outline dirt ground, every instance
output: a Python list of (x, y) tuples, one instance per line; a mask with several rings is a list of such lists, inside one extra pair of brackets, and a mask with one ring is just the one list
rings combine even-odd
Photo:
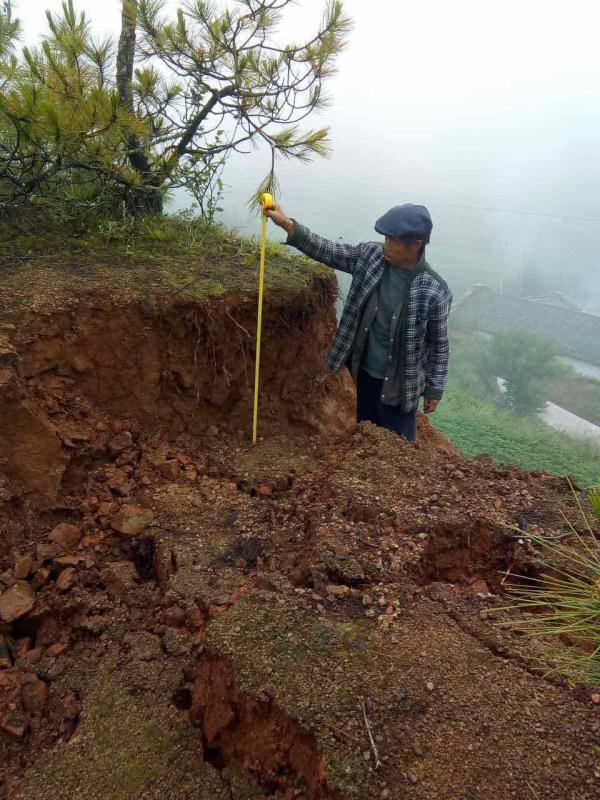
[[(52, 800), (68, 796), (90, 800), (250, 798), (477, 800), (586, 800), (600, 796), (600, 706), (592, 701), (599, 687), (572, 685), (546, 671), (561, 643), (529, 639), (500, 624), (517, 611), (506, 611), (508, 583), (543, 572), (542, 554), (515, 536), (514, 526), (552, 533), (583, 524), (567, 480), (463, 456), (422, 417), (416, 446), (367, 424), (353, 427), (350, 387), (328, 383), (306, 353), (299, 375), (329, 407), (325, 418), (300, 401), (309, 396), (272, 367), (267, 407), (275, 419), (279, 402), (286, 426), (264, 425), (258, 447), (251, 448), (241, 424), (248, 401), (228, 372), (230, 387), (213, 405), (216, 414), (193, 427), (181, 423), (199, 395), (205, 407), (209, 380), (187, 386), (168, 371), (179, 358), (179, 375), (199, 358), (183, 331), (167, 360), (157, 362), (161, 375), (137, 420), (130, 403), (148, 366), (123, 374), (116, 334), (108, 340), (110, 357), (84, 346), (95, 317), (89, 313), (83, 335), (73, 330), (72, 318), (49, 317), (35, 329), (13, 322), (4, 331), (0, 403), (12, 422), (0, 427), (4, 448), (0, 455), (0, 796), (14, 800)], [(304, 338), (328, 336), (330, 317), (302, 321)], [(160, 334), (148, 331), (151, 352), (161, 354)], [(93, 363), (103, 363), (102, 385), (95, 385)], [(132, 315), (134, 335), (144, 326)]]

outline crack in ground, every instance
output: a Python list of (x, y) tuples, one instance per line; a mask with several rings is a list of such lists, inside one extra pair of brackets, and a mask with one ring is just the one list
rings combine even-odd
[(318, 750), (315, 736), (296, 720), (288, 716), (268, 697), (261, 699), (246, 695), (236, 687), (231, 666), (225, 659), (205, 653), (200, 660), (193, 687), (190, 721), (201, 729), (205, 760), (219, 770), (239, 761), (248, 772), (254, 775), (269, 793), (292, 791), (308, 800), (345, 800), (340, 793), (328, 787), (325, 775), (325, 762)]
[(554, 686), (564, 688), (564, 684), (560, 678), (553, 678), (549, 676), (540, 668), (533, 667), (524, 657), (513, 652), (504, 645), (500, 644), (484, 634), (466, 620), (464, 610), (460, 612), (450, 609), (442, 599), (430, 596), (456, 624), (458, 628), (482, 645), (490, 654), (497, 658), (509, 661), (536, 679), (542, 679)]

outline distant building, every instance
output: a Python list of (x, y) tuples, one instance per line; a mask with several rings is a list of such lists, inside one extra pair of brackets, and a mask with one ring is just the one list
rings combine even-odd
[(583, 311), (578, 305), (569, 299), (562, 292), (554, 291), (545, 295), (533, 297), (525, 297), (521, 299), (553, 306), (579, 312)]
[(455, 304), (452, 317), (478, 331), (489, 334), (511, 331), (527, 331), (552, 340), (558, 353), (569, 361), (576, 369), (584, 374), (600, 376), (600, 316), (582, 312), (559, 292), (536, 298), (519, 298), (501, 294), (484, 284), (475, 284)]

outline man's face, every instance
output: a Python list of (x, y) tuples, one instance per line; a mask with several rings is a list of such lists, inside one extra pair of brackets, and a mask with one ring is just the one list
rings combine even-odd
[(385, 257), (390, 264), (397, 266), (415, 266), (418, 260), (422, 242), (418, 240), (408, 244), (402, 237), (385, 235), (384, 244), (384, 253)]

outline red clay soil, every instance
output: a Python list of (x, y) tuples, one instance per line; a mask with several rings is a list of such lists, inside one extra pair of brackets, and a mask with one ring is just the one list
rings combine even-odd
[(263, 439), (255, 449), (246, 441), (249, 395), (240, 355), (245, 350), (232, 322), (228, 339), (209, 346), (210, 337), (229, 317), (248, 328), (242, 301), (224, 302), (208, 314), (191, 309), (123, 309), (112, 322), (108, 309), (91, 301), (77, 313), (27, 318), (7, 329), (1, 365), (0, 562), (0, 795), (13, 800), (62, 800), (66, 794), (91, 800), (245, 798), (480, 800), (587, 800), (600, 796), (600, 711), (594, 686), (573, 686), (544, 672), (562, 643), (528, 639), (497, 623), (519, 612), (505, 612), (510, 575), (537, 576), (544, 568), (543, 553), (513, 537), (514, 525), (551, 533), (583, 525), (571, 491), (564, 479), (462, 456), (422, 418), (417, 446), (369, 425), (353, 426), (351, 388), (340, 379), (331, 383), (314, 353), (330, 334), (332, 320), (325, 302), (305, 318), (272, 308), (270, 323), (281, 326), (281, 339), (266, 358)]
[(259, 699), (244, 696), (236, 689), (231, 666), (220, 658), (206, 657), (201, 659), (195, 678), (190, 713), (190, 721), (201, 728), (206, 758), (221, 768), (233, 761), (240, 761), (246, 769), (260, 776), (263, 783), (272, 791), (286, 792), (300, 786), (309, 800), (341, 800), (339, 793), (329, 791), (326, 785), (324, 760), (318, 752), (316, 738), (296, 721), (286, 716), (268, 697)]
[[(135, 420), (136, 429), (199, 433), (218, 425), (233, 435), (246, 435), (251, 414), (254, 367), (253, 337), (255, 309), (248, 297), (230, 297), (195, 304), (176, 297), (151, 301), (89, 293), (67, 301), (46, 314), (27, 309), (8, 315), (0, 330), (0, 465), (10, 481), (36, 500), (52, 502), (65, 477), (66, 466), (82, 456), (100, 457), (111, 436), (107, 420), (114, 418)], [(289, 427), (338, 435), (349, 431), (353, 398), (349, 376), (334, 376), (327, 372), (322, 355), (336, 325), (331, 302), (334, 283), (316, 277), (309, 299), (273, 298), (265, 310), (265, 325), (270, 335), (264, 339), (261, 370), (261, 426), (266, 432)]]

